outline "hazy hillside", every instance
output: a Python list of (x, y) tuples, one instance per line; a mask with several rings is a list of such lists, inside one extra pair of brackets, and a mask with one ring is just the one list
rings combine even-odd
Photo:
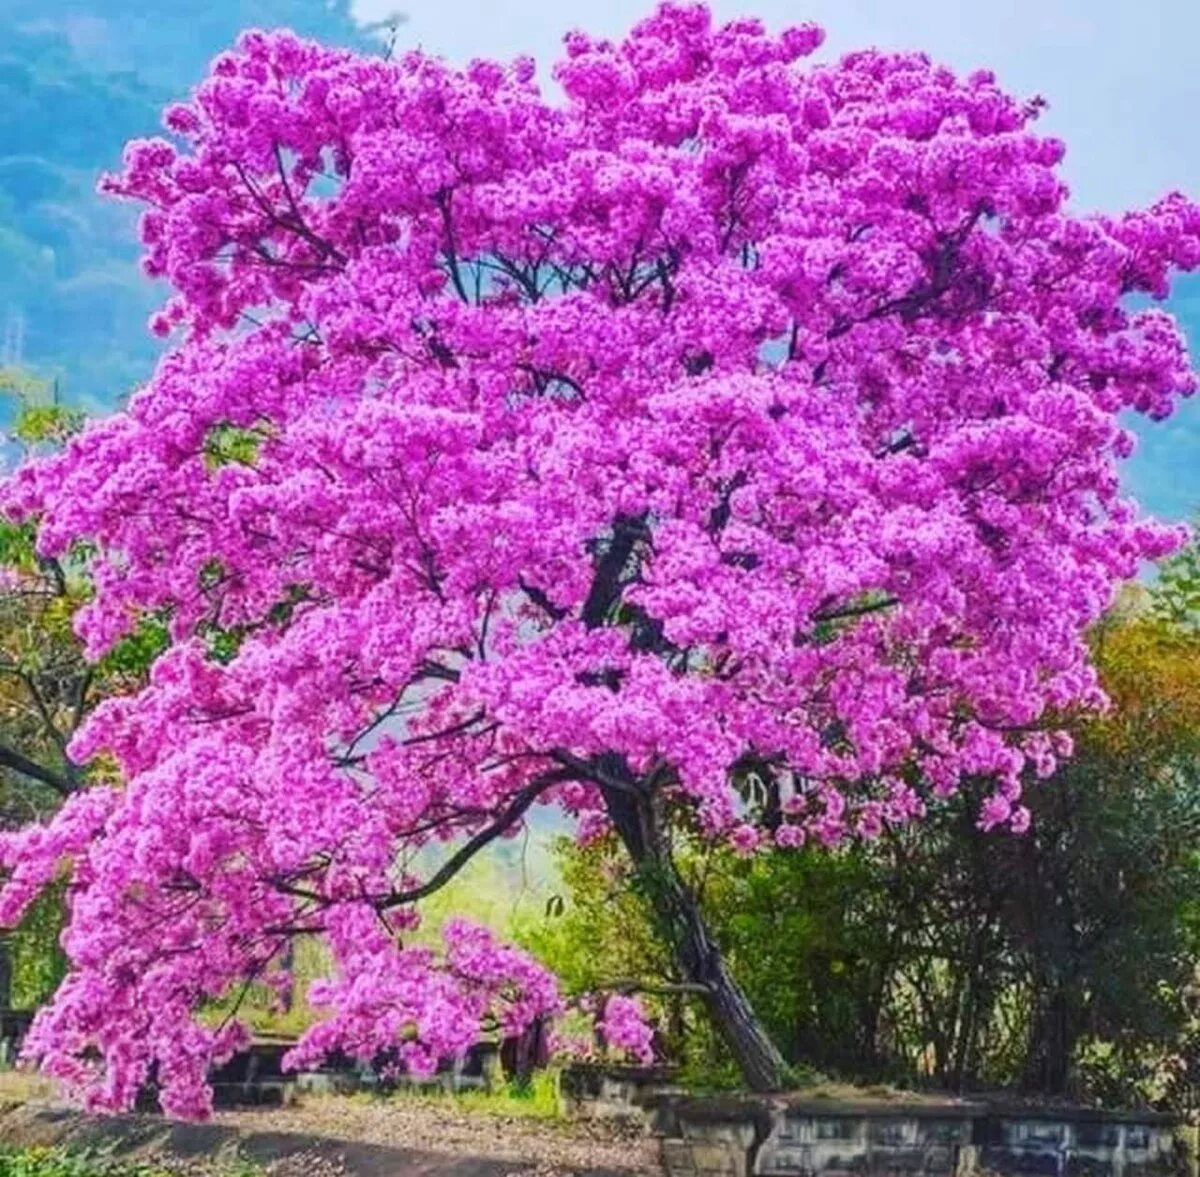
[(95, 407), (110, 405), (149, 371), (157, 348), (144, 325), (160, 295), (138, 270), (133, 211), (95, 195), (97, 175), (118, 165), (125, 140), (159, 132), (159, 113), (167, 101), (186, 92), (205, 72), (208, 61), (248, 25), (287, 26), (329, 42), (368, 44), (347, 14), (345, 0), (223, 0), (203, 5), (147, 5), (137, 0), (107, 0), (49, 5), (28, 0), (7, 0), (0, 44), (0, 365), (20, 363), (59, 378), (65, 397)]

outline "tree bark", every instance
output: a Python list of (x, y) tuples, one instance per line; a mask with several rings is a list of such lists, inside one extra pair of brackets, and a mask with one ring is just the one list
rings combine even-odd
[(774, 1092), (787, 1087), (790, 1069), (754, 1011), (744, 991), (732, 975), (717, 944), (713, 941), (696, 897), (679, 872), (670, 853), (661, 812), (661, 794), (635, 778), (618, 758), (607, 758), (604, 775), (613, 783), (601, 785), (608, 813), (632, 861), (654, 915), (670, 945), (680, 974), (689, 982), (702, 986), (708, 1013), (740, 1069), (747, 1086), (755, 1092)]
[(13, 955), (11, 938), (6, 934), (0, 933), (0, 1010), (9, 1010), (12, 1005)]
[(281, 953), (280, 967), (288, 973), (288, 985), (280, 994), (280, 1003), (281, 1011), (285, 1014), (290, 1014), (294, 1008), (296, 991), (295, 964), (295, 939), (289, 935)]
[(1068, 1092), (1074, 1051), (1079, 1035), (1081, 1020), (1067, 982), (1055, 986), (1051, 993), (1038, 1005), (1032, 1023), (1021, 1088), (1025, 1091), (1048, 1095), (1062, 1095)]

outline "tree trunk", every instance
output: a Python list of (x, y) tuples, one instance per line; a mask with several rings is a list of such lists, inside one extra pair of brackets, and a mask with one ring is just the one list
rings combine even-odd
[(0, 1010), (9, 1010), (12, 1005), (13, 962), (12, 940), (8, 935), (0, 933)]
[(1051, 994), (1038, 1007), (1033, 1018), (1021, 1087), (1028, 1092), (1049, 1095), (1067, 1094), (1075, 1045), (1078, 1038), (1080, 1019), (1066, 983), (1055, 987)]
[(695, 971), (694, 980), (707, 985), (711, 991), (707, 1003), (710, 1015), (730, 1050), (749, 1088), (756, 1092), (770, 1092), (782, 1090), (788, 1086), (788, 1067), (783, 1057), (766, 1032), (743, 991), (731, 975), (718, 949), (712, 946), (708, 963)]
[(279, 995), (281, 1013), (290, 1014), (294, 1008), (296, 991), (295, 966), (295, 939), (289, 936), (281, 952), (280, 968), (286, 972), (288, 977), (287, 987)]
[(629, 784), (603, 787), (607, 811), (632, 860), (657, 922), (668, 940), (680, 973), (689, 982), (706, 987), (705, 1001), (709, 1015), (741, 1071), (748, 1088), (757, 1092), (780, 1091), (788, 1085), (789, 1069), (781, 1053), (769, 1037), (741, 987), (732, 976), (720, 950), (711, 937), (696, 897), (679, 873), (670, 853), (661, 812), (661, 795), (635, 778), (618, 758), (611, 758), (606, 765), (609, 778)]

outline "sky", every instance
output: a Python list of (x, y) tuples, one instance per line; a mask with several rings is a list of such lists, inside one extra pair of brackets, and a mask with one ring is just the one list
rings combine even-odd
[[(1114, 212), (1147, 204), (1173, 189), (1200, 199), (1200, 0), (854, 0), (712, 0), (718, 19), (756, 15), (773, 28), (814, 20), (828, 33), (822, 58), (869, 46), (922, 50), (962, 71), (990, 67), (1008, 91), (1025, 97), (1042, 96), (1050, 103), (1040, 128), (1066, 141), (1065, 175), (1077, 210)], [(354, 16), (365, 24), (398, 15), (397, 47), (419, 47), (462, 63), (475, 55), (506, 59), (521, 54), (533, 55), (547, 80), (565, 32), (574, 27), (616, 38), (653, 8), (649, 0), (352, 0)], [(1127, 486), (1149, 512), (1179, 520), (1200, 513), (1200, 396), (1184, 404), (1167, 425), (1133, 424), (1142, 441), (1123, 473)], [(1185, 322), (1194, 353), (1200, 361), (1200, 280), (1183, 284), (1172, 306)]]

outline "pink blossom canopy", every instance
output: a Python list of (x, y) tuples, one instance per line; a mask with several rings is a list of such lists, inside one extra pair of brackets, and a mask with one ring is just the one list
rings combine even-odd
[[(1044, 721), (1062, 707), (1101, 701), (1082, 635), (1124, 579), (1179, 540), (1121, 497), (1115, 462), (1131, 450), (1123, 409), (1162, 419), (1196, 384), (1178, 328), (1162, 310), (1130, 310), (1127, 294), (1166, 295), (1170, 270), (1200, 265), (1200, 210), (1178, 195), (1128, 216), (1080, 218), (1065, 212), (1060, 143), (1032, 132), (1037, 106), (1010, 99), (986, 71), (961, 79), (922, 55), (868, 51), (814, 66), (815, 27), (769, 35), (753, 20), (717, 27), (704, 7), (665, 5), (618, 46), (573, 33), (555, 73), (566, 100), (543, 97), (528, 61), (454, 68), (417, 52), (387, 61), (253, 31), (165, 121), (174, 139), (133, 142), (108, 191), (143, 203), (144, 270), (174, 287), (154, 326), (176, 344), (128, 406), (9, 481), (7, 510), (38, 519), (45, 554), (89, 540), (95, 591), (78, 631), (98, 657), (148, 615), (169, 617), (171, 640), (141, 694), (101, 705), (73, 744), (76, 759), (113, 756), (123, 783), (79, 792), (50, 824), (3, 836), (0, 922), (9, 922), (70, 862), (69, 978), (35, 1025), (29, 1052), (100, 1106), (124, 1106), (153, 1072), (173, 1113), (204, 1113), (206, 1068), (242, 1043), (244, 1030), (199, 1017), (203, 1004), (259, 976), (278, 982), (287, 938), (320, 929), (334, 970), (313, 996), (328, 1012), (297, 1048), (297, 1064), (335, 1048), (427, 1070), (495, 1023), (516, 1030), (561, 1007), (556, 985), (535, 962), (468, 924), (451, 923), (438, 950), (411, 940), (416, 904), (472, 853), (546, 803), (577, 817), (584, 836), (604, 828), (615, 769), (663, 795), (673, 814), (744, 852), (875, 834), (973, 777), (995, 781), (981, 823), (1022, 829), (1021, 778), (1050, 772), (1070, 744)], [(624, 999), (608, 1007), (616, 1038), (645, 1049)]]

